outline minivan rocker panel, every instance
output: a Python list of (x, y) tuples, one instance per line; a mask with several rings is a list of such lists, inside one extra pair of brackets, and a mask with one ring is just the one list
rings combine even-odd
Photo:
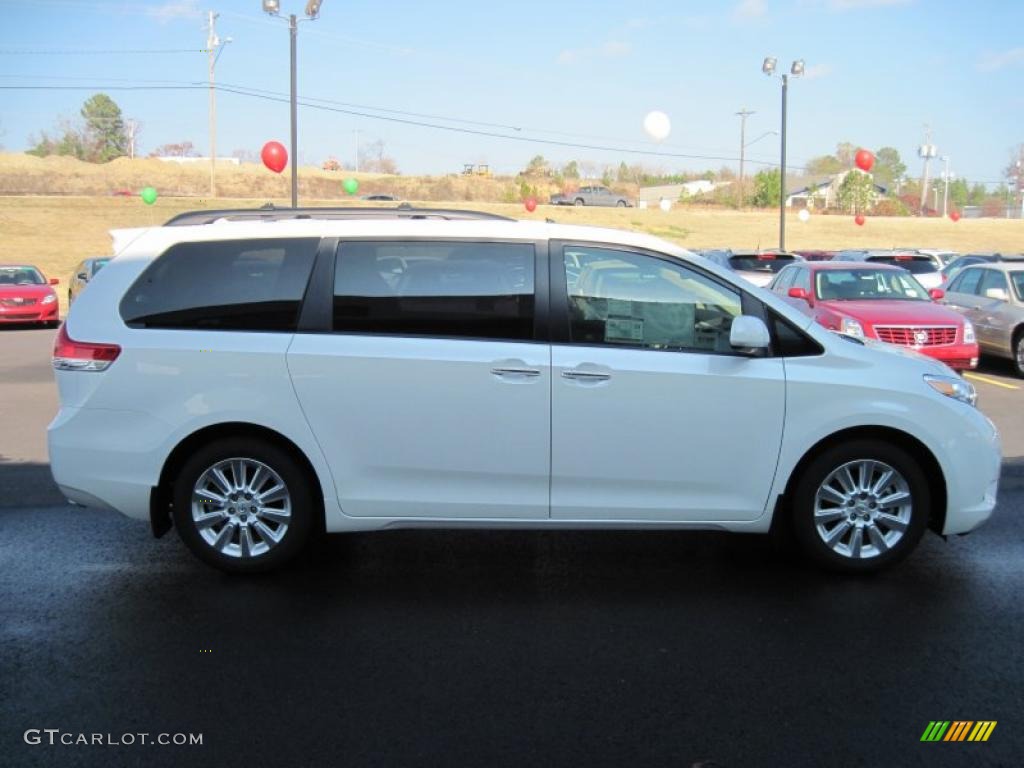
[[(112, 509), (165, 530), (171, 520), (195, 555), (227, 571), (263, 570), (292, 559), (316, 529), (335, 532), (403, 527), (669, 528), (767, 532), (783, 517), (809, 556), (826, 567), (852, 571), (873, 570), (905, 557), (927, 526), (942, 534), (965, 534), (984, 522), (995, 507), (1000, 464), (999, 439), (993, 424), (973, 406), (973, 388), (944, 365), (898, 347), (841, 338), (774, 296), (663, 240), (614, 230), (498, 220), (314, 219), (156, 227), (119, 236), (120, 250), (75, 302), (58, 339), (54, 360), (62, 407), (47, 431), (53, 475), (73, 502)], [(766, 348), (733, 348), (728, 328), (743, 315), (735, 338), (756, 344), (756, 328), (770, 330)]]

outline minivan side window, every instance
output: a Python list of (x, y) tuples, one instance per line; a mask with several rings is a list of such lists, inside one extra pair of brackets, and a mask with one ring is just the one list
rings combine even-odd
[(732, 354), (729, 335), (733, 319), (741, 314), (741, 294), (683, 265), (636, 252), (608, 248), (566, 245), (563, 255), (567, 284), (570, 339), (573, 343), (597, 344), (660, 350), (707, 352)]
[(532, 340), (534, 336), (534, 270), (535, 248), (532, 243), (415, 241), (358, 241), (341, 243), (336, 259), (333, 307), (333, 329), (338, 332), (508, 340)]
[(251, 239), (177, 243), (148, 266), (127, 292), (120, 305), (121, 317), (131, 327), (236, 331), (292, 331), (296, 329), (300, 305), (308, 283), (319, 242), (319, 238), (292, 238), (288, 239)]

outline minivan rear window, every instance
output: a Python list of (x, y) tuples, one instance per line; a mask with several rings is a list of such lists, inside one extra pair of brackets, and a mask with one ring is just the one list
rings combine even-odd
[(937, 271), (936, 266), (929, 257), (925, 256), (899, 257), (901, 256), (874, 256), (867, 259), (868, 262), (892, 265), (905, 269), (913, 274), (919, 274), (932, 273)]
[(529, 243), (495, 242), (395, 241), (359, 241), (342, 243), (337, 254), (333, 306), (334, 331), (419, 336), (435, 336), (510, 340), (532, 340), (534, 336), (534, 245)]
[(296, 329), (300, 305), (308, 283), (319, 242), (319, 238), (293, 238), (289, 239), (231, 240), (180, 243), (171, 247), (148, 267), (127, 292), (120, 305), (121, 316), (128, 326), (152, 328), (255, 331), (292, 331)]
[(729, 264), (735, 271), (760, 272), (774, 274), (779, 272), (785, 267), (793, 263), (795, 259), (789, 255), (763, 254), (761, 255), (751, 255), (733, 256), (729, 258)]

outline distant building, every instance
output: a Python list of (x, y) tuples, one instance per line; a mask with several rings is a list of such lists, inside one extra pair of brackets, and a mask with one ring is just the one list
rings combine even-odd
[(720, 187), (728, 185), (732, 182), (717, 182), (702, 179), (678, 184), (642, 187), (639, 192), (640, 201), (657, 204), (663, 199), (675, 201), (688, 197), (710, 194)]
[[(838, 190), (846, 177), (853, 170), (848, 170), (787, 193), (785, 207), (796, 208), (823, 209), (838, 207)], [(874, 198), (872, 202), (876, 202), (887, 195), (887, 188), (876, 183), (874, 187)]]

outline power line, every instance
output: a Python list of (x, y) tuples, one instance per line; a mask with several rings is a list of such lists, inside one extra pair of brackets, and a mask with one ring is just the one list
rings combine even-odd
[[(614, 153), (678, 159), (705, 160), (732, 162), (739, 159), (733, 156), (672, 152), (565, 141), (520, 135), (513, 135), (465, 127), (451, 126), (394, 116), (374, 114), (364, 111), (315, 103), (300, 99), (298, 103), (306, 108), (443, 131), (519, 142)], [(208, 85), (196, 85), (106, 86), (65, 85), (19, 86), (0, 85), (0, 90), (111, 90), (115, 91), (176, 90), (206, 90)], [(269, 95), (246, 87), (222, 85), (215, 85), (216, 91), (279, 103), (288, 103), (288, 97)], [(747, 159), (750, 163), (772, 167), (776, 162)], [(802, 170), (802, 166), (792, 166)]]
[(206, 53), (207, 49), (41, 49), (37, 50), (19, 49), (0, 49), (0, 55), (111, 55), (162, 54), (195, 53)]

